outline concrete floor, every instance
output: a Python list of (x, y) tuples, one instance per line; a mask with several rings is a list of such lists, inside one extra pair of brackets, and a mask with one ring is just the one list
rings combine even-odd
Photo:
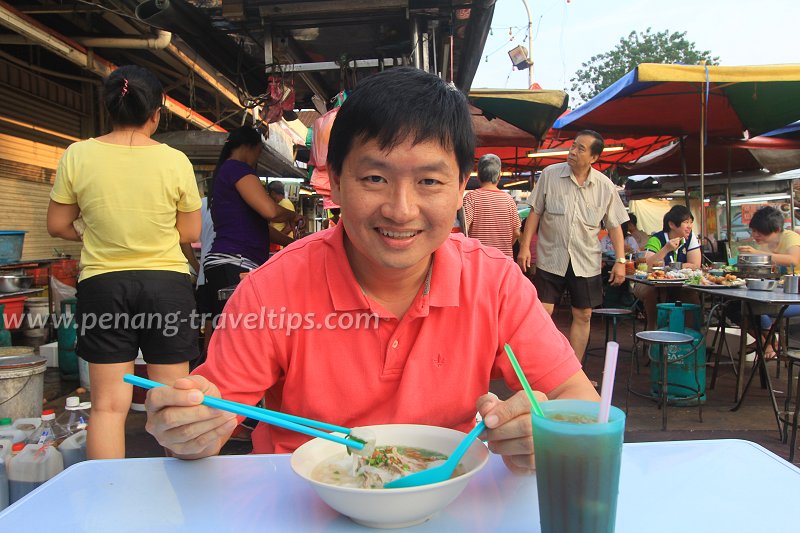
[[(755, 442), (784, 458), (788, 458), (788, 445), (781, 442), (766, 390), (761, 388), (756, 378), (741, 409), (736, 412), (730, 410), (734, 403), (735, 376), (731, 364), (720, 365), (719, 377), (715, 389), (707, 391), (707, 400), (703, 407), (703, 422), (699, 421), (697, 407), (668, 407), (668, 431), (661, 431), (661, 412), (653, 400), (630, 395), (625, 442), (713, 439), (742, 439)], [(127, 421), (127, 452), (129, 457), (146, 457), (163, 455), (163, 451), (152, 437), (144, 431), (145, 417), (143, 413), (131, 411)], [(73, 394), (79, 385), (77, 381), (65, 381), (60, 378), (57, 369), (48, 369), (45, 378), (45, 407), (63, 410), (66, 397)], [(631, 361), (629, 353), (622, 353), (618, 365), (613, 404), (621, 408), (625, 407), (627, 382)], [(783, 407), (786, 387), (786, 369), (782, 367), (780, 379), (774, 379), (777, 362), (769, 362), (769, 367), (780, 406)], [(649, 386), (649, 368), (644, 366), (644, 356), (640, 356), (641, 373), (632, 375), (632, 387), (636, 390), (647, 391)], [(601, 381), (603, 361), (601, 356), (588, 356), (585, 369), (590, 379)], [(593, 318), (591, 346), (601, 352), (603, 343), (603, 326), (601, 320)], [(624, 321), (619, 330), (620, 348), (630, 348), (632, 344), (631, 326), (629, 321)], [(569, 308), (559, 308), (553, 317), (562, 332), (567, 332), (570, 318)], [(251, 448), (248, 442), (229, 442), (223, 450), (225, 454), (248, 453)], [(492, 390), (502, 396), (508, 393), (503, 383), (493, 383)], [(795, 463), (800, 465), (800, 452), (795, 457)], [(708, 380), (710, 384), (711, 367), (707, 367)], [(82, 393), (82, 399), (89, 399), (88, 393)], [(640, 321), (636, 330), (643, 329)]]

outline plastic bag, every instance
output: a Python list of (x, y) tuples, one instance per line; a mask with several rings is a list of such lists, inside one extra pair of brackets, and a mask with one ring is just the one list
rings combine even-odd
[(77, 289), (62, 282), (53, 276), (50, 276), (50, 287), (55, 313), (58, 314), (61, 312), (61, 302), (69, 298), (76, 298)]

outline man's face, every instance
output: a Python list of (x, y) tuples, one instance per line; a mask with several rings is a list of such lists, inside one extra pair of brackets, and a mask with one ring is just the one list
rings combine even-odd
[(426, 268), (431, 255), (447, 238), (453, 225), (456, 211), (461, 207), (463, 190), (466, 184), (459, 181), (459, 169), (452, 150), (446, 150), (436, 142), (426, 142), (413, 145), (409, 140), (386, 151), (381, 149), (374, 140), (356, 141), (343, 163), (341, 176), (332, 176), (332, 199), (341, 206), (348, 256), (355, 272), (376, 271), (381, 269), (410, 270)]
[(280, 196), (273, 191), (272, 190), (268, 190), (268, 194), (271, 199), (275, 202), (277, 203), (281, 200)]
[(573, 171), (577, 169), (585, 169), (592, 165), (600, 156), (592, 155), (591, 148), (594, 138), (587, 135), (581, 135), (576, 137), (569, 151), (567, 160), (568, 164)]

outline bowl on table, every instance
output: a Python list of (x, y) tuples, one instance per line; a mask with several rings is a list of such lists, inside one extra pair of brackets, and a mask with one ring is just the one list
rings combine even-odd
[(761, 279), (747, 278), (745, 282), (747, 289), (755, 290), (768, 291), (774, 290), (777, 284), (777, 280), (771, 279)]
[[(463, 491), (470, 479), (484, 467), (488, 460), (489, 452), (482, 442), (475, 440), (468, 449), (461, 462), (465, 470), (463, 474), (441, 482), (423, 486), (393, 489), (350, 488), (322, 482), (312, 478), (312, 473), (319, 464), (336, 456), (346, 456), (345, 446), (320, 438), (316, 438), (302, 445), (291, 456), (291, 466), (294, 472), (311, 484), (323, 501), (336, 511), (367, 527), (380, 528), (400, 528), (422, 523), (449, 504)], [(450, 455), (466, 435), (461, 432), (441, 427), (409, 424), (391, 424), (387, 425), (364, 426), (375, 433), (377, 447), (388, 445), (414, 447)]]
[(0, 276), (0, 292), (3, 293), (13, 292), (30, 288), (33, 282), (33, 276), (29, 276), (16, 274), (4, 274)]

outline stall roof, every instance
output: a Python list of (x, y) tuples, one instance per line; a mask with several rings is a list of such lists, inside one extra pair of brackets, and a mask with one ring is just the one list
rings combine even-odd
[[(175, 131), (160, 133), (154, 136), (155, 139), (185, 153), (194, 164), (212, 166), (216, 164), (227, 136), (224, 132), (193, 130), (187, 131)], [(303, 170), (295, 166), (292, 160), (286, 152), (286, 146), (277, 146), (269, 141), (276, 137), (270, 136), (259, 159), (257, 167), (259, 174), (263, 176), (305, 178), (306, 174)]]
[(471, 91), (468, 96), (469, 103), (480, 112), (473, 115), (473, 123), (480, 146), (521, 146), (534, 147), (542, 140), (557, 118), (566, 110), (568, 103), (568, 96), (564, 91), (552, 90), (519, 90), (487, 89)]
[(679, 136), (699, 133), (702, 92), (708, 93), (707, 136), (738, 139), (760, 135), (800, 119), (800, 65), (732, 66), (641, 64), (591, 100), (556, 121), (555, 128), (574, 131), (587, 128), (596, 130), (606, 135), (630, 135), (634, 136), (663, 135)]
[[(704, 168), (706, 174), (750, 171), (763, 169), (775, 173), (800, 168), (800, 141), (776, 137), (759, 136), (747, 141), (711, 141), (704, 147)], [(627, 175), (643, 174), (658, 175), (681, 174), (685, 171), (689, 175), (700, 174), (700, 144), (698, 139), (691, 137), (683, 138), (683, 149), (681, 149), (681, 141), (677, 139), (645, 155), (637, 161), (622, 165), (618, 169), (620, 174)]]
[[(157, 73), (170, 98), (205, 118), (196, 122), (230, 130), (241, 122), (243, 108), (270, 100), (268, 77), (271, 73), (293, 90), (294, 109), (323, 108), (340, 90), (354, 86), (359, 79), (386, 66), (409, 64), (441, 74), (467, 93), (477, 69), (494, 10), (495, 0), (463, 0), (455, 4), (450, 0), (317, 0), (313, 1), (267, 0), (229, 1), (213, 0), (116, 0), (112, 3), (80, 0), (32, 0), (28, 2), (0, 2), (0, 53), (80, 92), (85, 81), (96, 81), (106, 73), (91, 69), (92, 64), (116, 65), (139, 64)], [(293, 118), (288, 110), (284, 118)]]

